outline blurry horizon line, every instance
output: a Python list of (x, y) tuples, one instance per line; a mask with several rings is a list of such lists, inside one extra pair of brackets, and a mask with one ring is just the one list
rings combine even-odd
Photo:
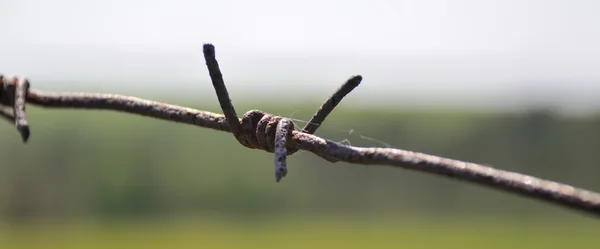
[[(385, 53), (358, 51), (347, 53), (340, 51), (316, 51), (310, 54), (287, 53), (279, 55), (275, 53), (264, 54), (257, 51), (245, 51), (220, 45), (217, 49), (217, 57), (222, 68), (225, 80), (234, 101), (249, 101), (260, 93), (269, 96), (265, 101), (277, 102), (286, 101), (297, 103), (307, 100), (315, 102), (323, 100), (351, 75), (360, 73), (364, 78), (363, 82), (344, 104), (377, 108), (395, 105), (401, 108), (434, 109), (499, 110), (503, 111), (544, 108), (569, 113), (587, 113), (600, 111), (600, 84), (596, 84), (598, 76), (587, 72), (589, 65), (582, 69), (572, 65), (576, 70), (574, 74), (556, 70), (564, 61), (551, 62), (552, 54), (533, 58), (531, 53), (495, 53), (491, 51), (454, 51), (394, 51)], [(107, 47), (90, 50), (89, 46), (61, 46), (57, 44), (40, 44), (18, 49), (0, 49), (2, 53), (20, 58), (3, 66), (3, 74), (8, 77), (12, 73), (30, 78), (33, 88), (47, 91), (90, 92), (102, 92), (138, 96), (149, 95), (170, 98), (189, 99), (213, 97), (214, 91), (210, 82), (199, 42), (197, 52), (191, 53), (186, 48), (161, 50), (123, 50)], [(595, 58), (577, 57), (581, 62), (594, 62)], [(543, 60), (547, 67), (536, 63)]]

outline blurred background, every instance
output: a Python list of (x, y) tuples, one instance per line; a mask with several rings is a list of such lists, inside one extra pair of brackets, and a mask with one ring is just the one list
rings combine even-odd
[[(599, 191), (597, 152), (600, 147), (600, 51), (599, 2), (590, 0), (514, 0), (296, 1), (146, 1), (2, 0), (0, 20), (0, 73), (30, 77), (34, 89), (54, 91), (83, 91), (125, 94), (221, 113), (203, 60), (202, 43), (213, 42), (230, 94), (239, 115), (252, 108), (295, 119), (297, 125), (302, 127), (322, 102), (352, 74), (363, 74), (363, 83), (342, 102), (320, 129), (316, 135), (355, 146), (395, 147), (490, 165)], [(240, 146), (231, 134), (115, 112), (49, 109), (27, 106), (33, 137), (24, 145), (12, 124), (0, 124), (0, 248), (363, 248), (367, 247), (408, 248), (594, 248), (600, 241), (600, 226), (594, 217), (501, 192), (432, 175), (386, 167), (330, 163), (303, 151), (288, 158), (289, 174), (281, 183), (274, 183), (272, 154)]]

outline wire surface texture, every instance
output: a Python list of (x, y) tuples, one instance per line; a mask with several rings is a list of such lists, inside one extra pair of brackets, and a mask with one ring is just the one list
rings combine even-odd
[(274, 153), (275, 179), (278, 183), (287, 173), (286, 156), (291, 155), (299, 150), (309, 151), (331, 162), (341, 161), (355, 164), (374, 165), (384, 165), (420, 171), (448, 177), (502, 190), (595, 215), (600, 217), (600, 194), (595, 192), (556, 182), (514, 172), (505, 171), (487, 166), (394, 148), (356, 147), (345, 145), (313, 135), (329, 113), (340, 103), (345, 96), (360, 84), (363, 76), (355, 75), (349, 78), (317, 111), (304, 128), (296, 130), (291, 120), (257, 110), (247, 111), (240, 120), (237, 116), (224, 83), (212, 44), (204, 44), (204, 55), (211, 80), (224, 115), (200, 110), (122, 95), (89, 93), (55, 93), (30, 89), (30, 82), (26, 79), (0, 77), (0, 117), (13, 123), (26, 143), (31, 133), (26, 117), (25, 103), (52, 108), (104, 109), (125, 112), (160, 119), (199, 126), (232, 133), (238, 142), (246, 147)]

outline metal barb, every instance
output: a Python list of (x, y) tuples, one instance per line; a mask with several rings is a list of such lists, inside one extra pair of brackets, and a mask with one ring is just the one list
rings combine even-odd
[(288, 119), (284, 118), (279, 121), (277, 130), (275, 136), (275, 170), (276, 182), (279, 182), (282, 178), (286, 176), (288, 171), (287, 168), (286, 158), (287, 152), (286, 146), (289, 135), (290, 136), (293, 129), (293, 122)]
[[(238, 118), (230, 98), (223, 79), (222, 74), (216, 59), (215, 49), (212, 44), (206, 43), (203, 49), (204, 55), (211, 79), (221, 107), (232, 132), (239, 143), (249, 148), (260, 149), (275, 153), (276, 177), (277, 183), (286, 175), (287, 171), (286, 156), (295, 153), (298, 149), (293, 147), (289, 150), (286, 149), (287, 134), (291, 134), (291, 131), (294, 129), (292, 120), (285, 120), (280, 117), (263, 112), (259, 110), (253, 110), (246, 112), (240, 121)], [(303, 132), (310, 134), (314, 133), (325, 119), (343, 98), (357, 86), (360, 84), (363, 76), (355, 75), (351, 77), (332, 95), (328, 99), (317, 111), (309, 123), (304, 127)], [(332, 158), (326, 158), (330, 161), (336, 161)], [(281, 133), (284, 128), (285, 132)]]
[(220, 68), (215, 56), (215, 47), (211, 44), (208, 43), (203, 45), (203, 51), (208, 71), (218, 98), (219, 103), (234, 136), (241, 144), (249, 148), (253, 148), (246, 140), (242, 133), (242, 128), (235, 110), (231, 101), (226, 87), (223, 78)]
[(0, 105), (12, 106), (12, 114), (0, 108), (0, 117), (6, 120), (13, 122), (20, 134), (23, 142), (26, 143), (30, 135), (30, 129), (26, 117), (25, 107), (27, 94), (29, 90), (29, 81), (25, 78), (12, 77), (10, 80), (0, 75)]
[(16, 77), (12, 79), (16, 86), (15, 92), (14, 113), (16, 128), (20, 132), (23, 142), (26, 143), (30, 135), (30, 129), (26, 117), (25, 106), (27, 93), (30, 85), (28, 80), (24, 78), (17, 79)]
[(335, 91), (321, 107), (319, 107), (317, 111), (303, 129), (303, 132), (310, 134), (314, 134), (318, 128), (322, 124), (325, 119), (342, 100), (346, 95), (359, 85), (362, 80), (362, 75), (354, 75), (347, 80), (342, 86)]

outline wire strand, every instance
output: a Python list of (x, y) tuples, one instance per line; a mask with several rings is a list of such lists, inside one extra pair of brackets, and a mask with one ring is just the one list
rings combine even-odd
[[(405, 150), (394, 148), (360, 147), (349, 146), (307, 133), (295, 130), (283, 131), (289, 125), (286, 121), (280, 133), (286, 136), (287, 150), (303, 150), (311, 152), (331, 162), (341, 161), (355, 164), (372, 165), (383, 165), (419, 171), (460, 180), (524, 196), (571, 209), (585, 212), (600, 217), (600, 194), (589, 190), (579, 188), (569, 185), (514, 172), (506, 171), (483, 165)], [(225, 115), (123, 95), (91, 93), (63, 93), (47, 92), (34, 89), (27, 89), (25, 101), (31, 104), (49, 108), (103, 109), (123, 112), (175, 122), (193, 125), (231, 133), (236, 129), (243, 136), (242, 122), (237, 117), (233, 120)], [(0, 104), (7, 105), (6, 85), (0, 88)], [(261, 129), (252, 128), (257, 135)], [(4, 118), (10, 119), (11, 115), (5, 114)], [(282, 148), (280, 144), (271, 149)]]

